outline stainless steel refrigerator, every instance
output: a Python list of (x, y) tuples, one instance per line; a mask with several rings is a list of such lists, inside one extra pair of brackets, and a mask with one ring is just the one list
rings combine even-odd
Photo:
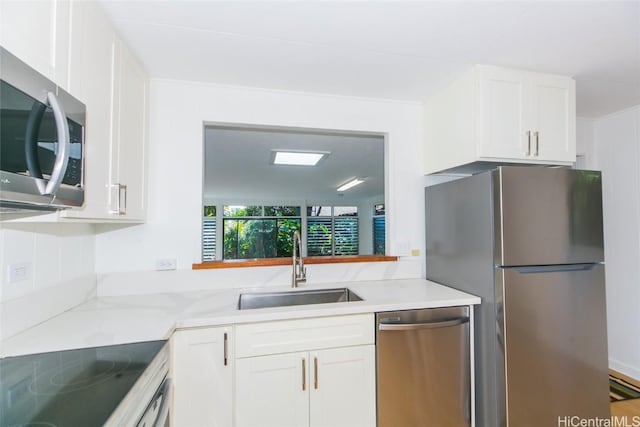
[(567, 425), (558, 421), (574, 416), (588, 419), (609, 417), (608, 376), (601, 183), (601, 173), (560, 168), (503, 166), (491, 171), (426, 188), (426, 274), (428, 279), (480, 296), (483, 303), (475, 308), (475, 372), (476, 426), (481, 427), (507, 426), (514, 427), (533, 427)]

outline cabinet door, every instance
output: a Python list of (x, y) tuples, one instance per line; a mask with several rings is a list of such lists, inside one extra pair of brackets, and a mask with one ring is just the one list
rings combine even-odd
[(51, 80), (55, 80), (56, 48), (56, 17), (58, 7), (68, 7), (68, 3), (59, 1), (41, 0), (33, 1), (0, 1), (0, 44), (15, 55)]
[(530, 154), (529, 147), (529, 137), (525, 122), (525, 80), (523, 72), (487, 66), (480, 69), (479, 76), (479, 101), (477, 121), (479, 135), (478, 148), (478, 157), (517, 159), (525, 158)]
[(570, 78), (565, 77), (535, 74), (530, 74), (528, 87), (531, 104), (530, 126), (533, 133), (534, 158), (541, 160), (574, 162), (576, 141), (575, 130), (576, 109), (575, 104), (575, 81)]
[(309, 364), (308, 353), (304, 352), (237, 359), (236, 364), (236, 372), (235, 427), (298, 427), (307, 426), (309, 422)]
[(118, 41), (115, 62), (116, 69), (114, 115), (116, 119), (114, 133), (115, 138), (112, 155), (114, 161), (112, 162), (110, 202), (111, 210), (117, 212), (120, 219), (135, 220), (144, 220), (146, 213), (146, 154), (147, 114), (148, 80), (144, 70), (124, 44)]
[(375, 345), (365, 345), (316, 351), (310, 353), (310, 427), (360, 427), (376, 425), (375, 358)]
[(115, 46), (115, 35), (106, 17), (97, 4), (93, 2), (73, 2), (72, 7), (71, 48), (70, 52), (69, 89), (71, 93), (85, 103), (87, 110), (85, 134), (85, 168), (84, 172), (85, 202), (81, 209), (70, 209), (60, 212), (60, 216), (78, 218), (107, 218), (109, 210), (109, 187), (112, 132), (113, 73)]
[(85, 132), (85, 205), (80, 209), (71, 209), (60, 212), (60, 217), (98, 219), (110, 221), (143, 221), (146, 214), (146, 155), (148, 79), (144, 70), (122, 42), (118, 40), (110, 23), (98, 5), (93, 2), (74, 2), (71, 7), (71, 34), (69, 66), (69, 91), (85, 103), (87, 108), (87, 122)]
[(197, 426), (228, 427), (232, 425), (232, 370), (230, 365), (232, 358), (230, 341), (231, 337), (231, 329), (226, 327), (211, 328), (175, 331), (172, 340), (172, 367), (173, 389), (172, 425), (179, 426)]

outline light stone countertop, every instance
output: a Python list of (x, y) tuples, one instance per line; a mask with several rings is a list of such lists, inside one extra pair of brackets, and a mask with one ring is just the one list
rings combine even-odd
[(361, 301), (242, 310), (237, 309), (238, 295), (244, 292), (258, 292), (291, 291), (291, 287), (278, 287), (247, 289), (228, 289), (145, 295), (100, 297), (91, 300), (29, 329), (0, 343), (0, 356), (4, 357), (44, 352), (146, 341), (168, 339), (175, 329), (279, 320), (425, 308), (480, 304), (480, 298), (424, 279), (392, 280), (331, 283), (311, 286), (302, 286), (298, 290), (347, 287), (364, 299)]

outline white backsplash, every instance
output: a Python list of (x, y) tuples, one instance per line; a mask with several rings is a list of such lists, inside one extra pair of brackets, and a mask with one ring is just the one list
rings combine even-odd
[(85, 224), (35, 223), (14, 224), (2, 223), (0, 232), (0, 339), (5, 339), (88, 300), (96, 294), (95, 256), (95, 238), (93, 226)]
[[(199, 270), (149, 271), (108, 273), (98, 275), (98, 296), (113, 296), (208, 290), (235, 288), (254, 288), (280, 286), (291, 284), (291, 266), (272, 266), (270, 267), (233, 268)], [(320, 264), (306, 266), (307, 270), (307, 283), (300, 286), (313, 286), (313, 284), (370, 280), (410, 279), (423, 277), (421, 259), (417, 257), (400, 258), (397, 262), (374, 262), (352, 263)]]

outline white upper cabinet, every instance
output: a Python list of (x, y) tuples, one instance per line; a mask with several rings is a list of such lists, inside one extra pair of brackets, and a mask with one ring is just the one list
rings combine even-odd
[(85, 202), (82, 208), (60, 211), (57, 218), (87, 220), (93, 222), (143, 222), (146, 216), (146, 154), (148, 115), (148, 77), (144, 69), (116, 34), (111, 23), (98, 2), (78, 0), (31, 0), (27, 1), (0, 1), (0, 44), (35, 69), (59, 85), (86, 105), (86, 118), (84, 154), (85, 164), (84, 172)]
[(82, 208), (60, 211), (60, 217), (67, 218), (85, 219), (101, 222), (143, 222), (146, 215), (146, 140), (147, 136), (148, 78), (143, 68), (115, 33), (104, 13), (96, 2), (74, 1), (71, 5), (71, 37), (69, 57), (69, 91), (87, 105), (87, 122), (85, 132), (85, 203)]
[(539, 74), (529, 73), (528, 85), (531, 101), (530, 105), (529, 126), (533, 133), (532, 143), (535, 150), (532, 154), (541, 160), (575, 162), (576, 156), (576, 130), (575, 81), (571, 78)]
[(70, 87), (71, 93), (85, 103), (87, 111), (85, 134), (85, 172), (84, 176), (85, 192), (85, 202), (83, 208), (61, 211), (60, 216), (74, 218), (103, 218), (109, 213), (109, 189), (111, 149), (113, 134), (113, 113), (112, 108), (115, 41), (115, 35), (106, 17), (94, 2), (74, 2), (72, 6), (72, 35), (70, 57)]
[(510, 159), (519, 159), (526, 155), (527, 140), (523, 132), (526, 126), (525, 121), (526, 106), (525, 102), (526, 82), (522, 74), (498, 68), (481, 68), (479, 72), (479, 96), (480, 106), (478, 110), (479, 116), (478, 124), (479, 130), (478, 155), (484, 157), (496, 157)]
[(0, 44), (5, 48), (42, 74), (66, 89), (68, 88), (68, 53), (70, 0), (33, 0), (31, 1), (0, 1)]
[(131, 220), (144, 221), (146, 214), (146, 154), (148, 87), (148, 79), (145, 71), (136, 59), (122, 43), (118, 43), (116, 51), (115, 64), (114, 117), (114, 138), (112, 150), (112, 166), (110, 184), (110, 212), (124, 219)]
[(568, 77), (501, 68), (492, 66), (476, 66), (444, 90), (425, 102), (425, 135), (424, 172), (428, 174), (445, 171), (474, 172), (502, 163), (525, 163), (571, 165), (575, 160), (575, 81)]

